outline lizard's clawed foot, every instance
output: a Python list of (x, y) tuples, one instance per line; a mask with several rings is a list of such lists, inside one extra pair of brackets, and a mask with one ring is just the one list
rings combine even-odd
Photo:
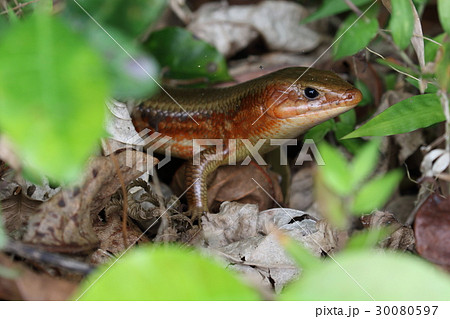
[(208, 213), (208, 209), (207, 208), (199, 207), (193, 207), (188, 210), (187, 215), (190, 216), (192, 222), (198, 221), (200, 224), (201, 218), (201, 217), (207, 213)]

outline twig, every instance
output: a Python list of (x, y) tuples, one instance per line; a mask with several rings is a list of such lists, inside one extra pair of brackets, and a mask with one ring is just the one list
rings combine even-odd
[(36, 262), (40, 262), (48, 264), (71, 271), (79, 273), (86, 275), (92, 272), (95, 268), (87, 264), (66, 256), (41, 250), (35, 247), (18, 242), (14, 241), (10, 241), (1, 249), (4, 251)]
[(350, 0), (344, 0), (347, 5), (349, 6), (352, 11), (354, 11), (359, 17), (362, 13), (360, 9), (359, 11), (359, 8)]
[[(12, 8), (10, 8), (14, 11), (19, 10), (28, 5), (39, 1), (40, 0), (34, 0), (24, 3), (20, 3), (16, 6)], [(0, 15), (3, 15), (8, 13), (8, 10), (3, 10), (5, 11), (0, 12)]]
[(386, 34), (385, 33), (389, 32), (389, 30), (381, 29), (379, 29), (377, 33), (379, 35), (391, 45), (393, 46), (400, 56), (404, 61), (407, 65), (417, 72), (418, 72), (416, 66), (405, 52), (398, 47), (391, 37), (390, 37)]

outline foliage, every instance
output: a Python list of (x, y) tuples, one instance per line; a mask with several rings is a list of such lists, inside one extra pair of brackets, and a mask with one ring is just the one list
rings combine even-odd
[(374, 170), (379, 157), (378, 153), (379, 141), (373, 140), (365, 145), (359, 150), (350, 164), (347, 163), (347, 159), (338, 150), (323, 142), (319, 145), (319, 151), (323, 158), (325, 165), (319, 167), (318, 175), (315, 186), (318, 201), (323, 213), (327, 214), (329, 219), (338, 227), (346, 227), (348, 216), (352, 214), (356, 215), (360, 215), (368, 213), (377, 208), (381, 208), (386, 203), (393, 191), (398, 185), (403, 175), (400, 171), (395, 170), (382, 175), (365, 182)]
[(357, 53), (360, 49), (365, 47), (375, 36), (379, 28), (376, 15), (378, 11), (377, 6), (373, 6), (362, 18), (357, 17), (356, 14), (350, 14), (347, 18), (341, 25), (338, 30), (336, 36), (336, 42), (332, 49), (333, 51), (334, 58), (337, 59)]
[(409, 132), (417, 129), (426, 127), (445, 120), (445, 117), (440, 103), (439, 98), (436, 94), (425, 94), (411, 97), (393, 105), (368, 122), (344, 137), (346, 138), (352, 138), (364, 136), (382, 136), (398, 134)]
[(450, 278), (444, 273), (438, 270), (420, 258), (403, 254), (391, 252), (379, 252), (368, 250), (352, 250), (342, 253), (324, 262), (313, 270), (307, 270), (302, 273), (302, 277), (285, 289), (281, 296), (281, 300), (374, 300), (378, 301), (397, 300), (448, 300), (450, 296)]
[[(450, 296), (450, 277), (426, 262), (416, 257), (390, 252), (377, 252), (366, 249), (349, 249), (328, 260), (322, 261), (315, 257), (293, 240), (280, 235), (281, 242), (297, 263), (303, 269), (301, 278), (288, 286), (278, 299), (283, 300), (373, 300), (447, 300)], [(257, 291), (246, 284), (235, 274), (221, 265), (195, 252), (175, 246), (148, 246), (135, 249), (116, 262), (103, 266), (85, 280), (73, 298), (81, 300), (260, 300), (261, 297)]]
[(247, 285), (241, 282), (233, 272), (225, 269), (223, 265), (201, 255), (198, 252), (174, 246), (148, 246), (135, 249), (115, 263), (101, 267), (83, 283), (73, 298), (77, 298), (81, 295), (81, 300), (258, 300), (261, 296)]
[(96, 147), (99, 139), (103, 134), (103, 123), (105, 116), (104, 102), (108, 93), (108, 83), (102, 63), (99, 57), (86, 43), (82, 38), (68, 28), (60, 19), (43, 14), (36, 14), (11, 26), (0, 43), (0, 130), (11, 140), (24, 161), (25, 169), (33, 175), (44, 174), (58, 181), (67, 182), (75, 180), (82, 169), (83, 163)]
[[(202, 41), (193, 39), (186, 31), (176, 31), (169, 40), (176, 49), (161, 55), (157, 48), (169, 49), (165, 30), (154, 32), (145, 46), (139, 43), (139, 38), (145, 38), (150, 26), (156, 21), (167, 4), (165, 0), (140, 0), (136, 1), (114, 0), (107, 2), (98, 0), (88, 1), (84, 0), (68, 1), (59, 16), (52, 15), (52, 1), (41, 0), (35, 6), (29, 5), (22, 11), (24, 16), (19, 18), (9, 9), (8, 19), (0, 16), (0, 124), (0, 130), (12, 143), (22, 162), (25, 177), (37, 182), (43, 174), (56, 182), (68, 183), (77, 180), (87, 159), (97, 148), (100, 138), (106, 135), (103, 128), (106, 114), (105, 101), (111, 96), (122, 100), (147, 98), (156, 92), (159, 66), (167, 67), (166, 61), (180, 61), (179, 52), (183, 52), (183, 58), (192, 61), (174, 66), (194, 79), (208, 77), (211, 81), (221, 81), (229, 79), (224, 58), (214, 48)], [(149, 46), (153, 50), (158, 61), (147, 51)], [(172, 69), (173, 75), (178, 75), (176, 69)]]
[[(147, 50), (156, 57), (162, 66), (167, 68), (168, 70), (166, 75), (170, 78), (183, 79), (189, 79), (204, 78), (211, 82), (218, 82), (232, 80), (228, 74), (225, 59), (213, 46), (203, 41), (195, 39), (191, 33), (183, 28), (173, 27), (169, 27), (164, 29), (153, 32), (144, 45)], [(187, 56), (186, 52), (191, 52)]]
[[(403, 50), (407, 50), (412, 39), (413, 31), (417, 23), (414, 10), (420, 13), (428, 1), (419, 1), (397, 0), (382, 2), (391, 13), (387, 28), (388, 33), (378, 27), (376, 12), (371, 6), (377, 7), (378, 3), (370, 1), (351, 1), (365, 13), (357, 18), (354, 13), (350, 14), (341, 26), (335, 36), (336, 44), (333, 49), (334, 58), (337, 59), (354, 54), (368, 46), (375, 39), (375, 35), (381, 35), (386, 42), (396, 45), (398, 55), (404, 63), (395, 62), (382, 59), (378, 59), (379, 63), (390, 67), (402, 74), (410, 75), (406, 80), (422, 91), (435, 94), (422, 96), (415, 96), (405, 101), (401, 101), (373, 119), (357, 130), (345, 136), (345, 138), (353, 138), (365, 136), (382, 136), (408, 132), (434, 124), (445, 120), (439, 96), (435, 95), (439, 90), (447, 91), (450, 75), (449, 55), (448, 44), (444, 43), (445, 35), (443, 34), (425, 43), (424, 60), (429, 66), (425, 67), (420, 63), (416, 66), (407, 58), (407, 54)], [(343, 1), (324, 1), (321, 7), (307, 19), (310, 21), (350, 10), (349, 6)], [(438, 11), (441, 24), (448, 35), (450, 22), (449, 15), (450, 9), (448, 1), (442, 0), (438, 2)], [(418, 46), (414, 48), (419, 56), (422, 49)], [(345, 32), (351, 24), (355, 23), (354, 27)], [(325, 130), (329, 129), (329, 124), (324, 124)], [(434, 67), (429, 63), (435, 63)]]

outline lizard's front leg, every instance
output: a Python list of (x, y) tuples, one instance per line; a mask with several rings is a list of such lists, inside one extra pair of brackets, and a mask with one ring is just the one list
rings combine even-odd
[(186, 195), (187, 197), (189, 209), (188, 214), (191, 216), (192, 220), (200, 219), (202, 215), (208, 212), (207, 199), (207, 190), (206, 179), (209, 174), (217, 169), (224, 161), (228, 156), (228, 149), (224, 148), (222, 152), (216, 152), (216, 147), (211, 147), (204, 150), (199, 154), (199, 160), (195, 164), (192, 159), (189, 161), (185, 171), (186, 179), (186, 187), (189, 187)]

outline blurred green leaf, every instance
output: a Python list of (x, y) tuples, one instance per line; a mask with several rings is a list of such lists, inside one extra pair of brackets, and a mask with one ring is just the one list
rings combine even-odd
[(398, 64), (387, 60), (381, 59), (376, 59), (376, 61), (380, 64), (385, 65), (390, 67), (394, 70), (396, 71), (398, 70), (413, 76), (418, 77), (419, 77), (419, 74), (411, 69)]
[(440, 87), (443, 91), (449, 92), (450, 90), (450, 42), (445, 42), (442, 47), (442, 54), (440, 58), (437, 62), (436, 69), (436, 77)]
[(19, 275), (20, 277), (20, 272), (17, 270), (9, 268), (3, 267), (1, 264), (0, 267), (0, 278), (13, 279), (18, 277)]
[(184, 79), (188, 79), (205, 78), (212, 82), (227, 81), (231, 79), (228, 73), (225, 59), (213, 46), (201, 40), (195, 40), (191, 33), (182, 28), (174, 27), (169, 27), (152, 33), (144, 45), (148, 52), (154, 55), (162, 68), (166, 67), (168, 69), (167, 78)]
[[(424, 93), (437, 93), (439, 89), (438, 89), (437, 85), (436, 87), (433, 83), (428, 83)], [(419, 85), (419, 81), (416, 80), (416, 79), (408, 77), (405, 77), (405, 80), (409, 83), (411, 84), (418, 89), (420, 89)]]
[(340, 26), (336, 35), (335, 36), (336, 43), (332, 48), (333, 52), (333, 56), (335, 60), (355, 54), (367, 46), (377, 33), (378, 29), (378, 21), (376, 17), (377, 7), (375, 6), (366, 13), (367, 14), (359, 19), (355, 14), (350, 14)]
[[(440, 45), (434, 42), (430, 41), (425, 41), (425, 49), (424, 47), (425, 53), (425, 59), (426, 63), (430, 62), (434, 62), (436, 57), (437, 51), (439, 50), (440, 46)], [(443, 33), (433, 38), (432, 39), (437, 42), (441, 44), (443, 43), (444, 39), (445, 33)]]
[[(86, 33), (90, 42), (102, 55), (108, 66), (108, 71), (112, 80), (112, 96), (122, 100), (147, 98), (156, 92), (158, 88), (157, 84), (159, 67), (155, 59), (133, 42), (125, 35), (118, 30), (111, 28), (108, 33), (112, 36), (113, 40), (99, 28), (94, 23), (86, 28)], [(119, 43), (120, 47), (116, 44)]]
[(79, 297), (82, 293), (81, 300), (131, 300), (135, 301), (142, 300), (238, 300), (256, 300), (261, 299), (257, 292), (240, 281), (235, 273), (226, 269), (226, 264), (222, 265), (193, 251), (174, 246), (148, 246), (136, 248), (129, 252), (114, 265), (105, 265), (100, 267), (82, 283), (74, 297)]
[(358, 79), (357, 79), (354, 84), (356, 88), (358, 88), (362, 93), (363, 97), (362, 101), (357, 105), (359, 106), (364, 106), (372, 103), (373, 101), (373, 96), (371, 92), (365, 83)]
[(323, 140), (323, 139), (328, 132), (333, 129), (334, 125), (334, 120), (330, 119), (310, 129), (305, 135), (305, 140), (308, 139), (313, 139), (315, 143), (318, 143)]
[(309, 250), (293, 239), (286, 235), (281, 234), (277, 236), (278, 240), (287, 253), (292, 257), (297, 265), (302, 268), (302, 272), (307, 271), (314, 271), (315, 268), (321, 264), (321, 260), (317, 257), (312, 254)]
[(319, 169), (315, 179), (314, 185), (314, 189), (315, 197), (319, 210), (324, 217), (336, 228), (342, 230), (347, 228), (348, 224), (348, 220), (346, 212), (344, 206), (344, 200), (335, 193), (327, 184), (323, 175), (323, 171)]
[(353, 159), (351, 166), (351, 183), (353, 188), (357, 188), (361, 182), (369, 176), (373, 171), (378, 161), (379, 156), (378, 151), (380, 143), (380, 139), (375, 139), (365, 144), (358, 152)]
[(445, 118), (439, 99), (436, 94), (426, 94), (411, 97), (393, 105), (354, 131), (342, 138), (352, 138), (366, 136), (383, 136), (392, 135), (410, 132), (417, 129), (427, 127), (436, 123), (443, 122)]
[(53, 0), (41, 0), (35, 3), (35, 12), (38, 14), (47, 15), (51, 15), (53, 10)]
[(9, 26), (7, 19), (2, 15), (0, 15), (0, 37), (1, 37), (6, 33)]
[[(167, 3), (167, 0), (109, 0), (106, 2), (103, 0), (71, 0), (66, 2), (65, 15), (79, 25), (85, 25), (94, 23), (88, 15), (90, 15), (102, 26), (108, 31), (112, 27), (133, 38), (133, 39), (144, 33), (149, 26), (158, 18), (159, 18)], [(84, 10), (88, 13), (87, 15)]]
[(0, 210), (0, 250), (5, 246), (7, 242), (7, 238), (5, 233), (4, 230), (3, 221), (2, 223), (3, 218)]
[(338, 116), (339, 120), (340, 121), (336, 121), (336, 137), (339, 139), (353, 130), (355, 126), (356, 122), (356, 113), (354, 109), (352, 109)]
[[(325, 0), (319, 9), (306, 18), (307, 19), (302, 20), (302, 23), (307, 23), (323, 18), (335, 15), (344, 12), (349, 11), (350, 7), (346, 3), (344, 0)], [(353, 4), (360, 6), (373, 2), (373, 0), (352, 0)]]
[(391, 30), (394, 41), (399, 47), (401, 49), (405, 49), (409, 44), (413, 33), (414, 23), (414, 17), (412, 8), (410, 0), (396, 0), (390, 2), (392, 6), (392, 10), (389, 25), (389, 29)]
[(351, 173), (347, 160), (338, 150), (332, 147), (326, 142), (319, 143), (318, 149), (326, 165), (319, 166), (319, 169), (323, 178), (325, 184), (329, 187), (336, 193), (343, 196), (351, 194), (352, 188), (351, 181), (349, 177)]
[(396, 73), (388, 73), (390, 74), (386, 74), (383, 79), (384, 81), (386, 91), (390, 90), (394, 90), (396, 85), (397, 79), (398, 74)]
[(356, 113), (354, 109), (348, 111), (338, 116), (339, 121), (336, 121), (335, 128), (335, 134), (337, 139), (339, 143), (345, 147), (349, 152), (353, 154), (359, 150), (361, 143), (359, 140), (346, 140), (340, 139), (344, 136), (354, 130), (356, 123)]
[(376, 229), (364, 230), (359, 232), (351, 236), (345, 246), (345, 251), (354, 250), (360, 250), (369, 249), (375, 247), (378, 243), (389, 235), (389, 230), (386, 228), (374, 228)]
[(423, 260), (415, 256), (386, 251), (380, 252), (368, 250), (351, 250), (340, 254), (317, 267), (314, 272), (305, 272), (298, 281), (294, 282), (284, 290), (280, 297), (281, 300), (346, 300), (350, 301), (359, 300), (370, 300), (374, 299), (378, 301), (390, 300), (395, 301), (401, 300), (405, 301), (416, 300), (439, 300), (446, 301), (450, 299), (450, 276)]
[(76, 179), (89, 155), (95, 150), (104, 131), (103, 125), (105, 118), (105, 100), (109, 92), (106, 78), (102, 62), (81, 37), (73, 32), (57, 18), (35, 14), (31, 17), (12, 26), (4, 36), (0, 44), (0, 125), (0, 129), (13, 143), (20, 157), (24, 162), (25, 168), (48, 176), (54, 180), (66, 182)]
[(450, 35), (450, 1), (446, 0), (438, 0), (437, 5), (438, 3), (438, 9), (439, 19), (443, 28), (448, 35)]
[(385, 174), (385, 175), (374, 178), (369, 181), (356, 193), (351, 210), (353, 214), (359, 215), (369, 213), (375, 209), (381, 209), (390, 197), (395, 189), (401, 181), (403, 174), (400, 170), (394, 170)]

